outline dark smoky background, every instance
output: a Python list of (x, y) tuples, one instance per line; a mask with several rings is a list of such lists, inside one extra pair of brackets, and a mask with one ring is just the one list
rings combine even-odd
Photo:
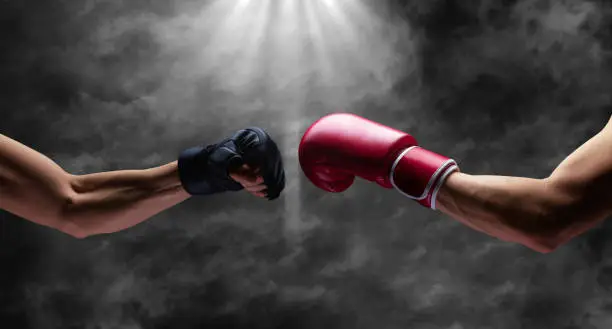
[(473, 329), (610, 328), (612, 324), (612, 264), (609, 260), (608, 224), (602, 225), (546, 256), (475, 232), (438, 213), (424, 209), (396, 193), (359, 180), (344, 194), (325, 194), (302, 177), (296, 158), (298, 140), (307, 126), (323, 114), (342, 111), (353, 112), (413, 134), (427, 148), (457, 158), (464, 173), (546, 177), (565, 156), (604, 126), (610, 114), (612, 7), (607, 1), (311, 0), (128, 1), (4, 0), (0, 2), (0, 132), (43, 152), (72, 173), (144, 168), (173, 161), (182, 148), (216, 141), (247, 125), (260, 125), (277, 139), (286, 158), (288, 185), (283, 197), (272, 203), (239, 193), (192, 199), (140, 225), (120, 233), (78, 240), (1, 212), (0, 314), (7, 328), (65, 329), (148, 328), (356, 328)]

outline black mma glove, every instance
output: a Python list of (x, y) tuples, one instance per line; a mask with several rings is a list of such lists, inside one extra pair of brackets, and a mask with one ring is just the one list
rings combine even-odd
[(252, 127), (237, 132), (231, 137), (217, 144), (187, 149), (180, 154), (178, 161), (179, 174), (184, 190), (193, 195), (206, 195), (225, 192), (242, 190), (243, 186), (235, 181), (230, 176), (230, 172), (245, 164), (253, 168), (259, 168), (259, 174), (263, 177), (264, 183), (267, 187), (265, 191), (268, 199), (273, 200), (279, 197), (285, 186), (285, 178), (284, 169), (280, 152), (275, 142), (262, 128)]

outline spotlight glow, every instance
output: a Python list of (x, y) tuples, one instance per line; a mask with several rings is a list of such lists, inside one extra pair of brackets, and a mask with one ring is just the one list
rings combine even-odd
[[(358, 0), (216, 0), (197, 11), (191, 12), (164, 24), (158, 28), (158, 34), (170, 52), (181, 52), (180, 75), (194, 78), (213, 76), (217, 87), (239, 96), (254, 97), (265, 102), (264, 115), (272, 117), (279, 122), (271, 122), (269, 128), (275, 125), (284, 127), (283, 141), (288, 184), (284, 194), (286, 231), (288, 237), (299, 236), (305, 225), (302, 218), (300, 180), (294, 177), (301, 177), (297, 159), (297, 147), (300, 137), (299, 133), (305, 129), (304, 115), (313, 111), (306, 106), (312, 88), (325, 91), (325, 105), (329, 110), (345, 108), (355, 97), (355, 84), (366, 85), (367, 91), (356, 91), (364, 93), (385, 92), (393, 79), (389, 75), (388, 64), (394, 62), (395, 51), (387, 29), (388, 23), (373, 14)], [(248, 113), (251, 109), (241, 109)]]

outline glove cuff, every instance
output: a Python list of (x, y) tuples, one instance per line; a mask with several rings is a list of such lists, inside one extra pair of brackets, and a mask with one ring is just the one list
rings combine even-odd
[(436, 200), (438, 192), (448, 176), (452, 173), (459, 170), (457, 163), (454, 160), (417, 146), (414, 146), (402, 151), (393, 164), (389, 177), (390, 181), (394, 188), (407, 197), (416, 201), (423, 206), (436, 210)]
[[(178, 170), (181, 183), (184, 189), (191, 195), (200, 194), (202, 182), (206, 180), (203, 174), (205, 163), (200, 163), (202, 162), (197, 160), (203, 156), (202, 152), (206, 152), (205, 147), (192, 147), (181, 152), (178, 158)], [(203, 155), (206, 157), (207, 153)]]

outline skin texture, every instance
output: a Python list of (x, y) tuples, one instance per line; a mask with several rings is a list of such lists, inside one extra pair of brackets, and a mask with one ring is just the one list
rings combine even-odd
[(542, 179), (496, 176), (476, 176), (458, 172), (450, 175), (441, 189), (437, 201), (439, 210), (466, 225), (472, 228), (503, 240), (519, 243), (543, 253), (551, 252), (564, 243), (590, 229), (612, 214), (612, 195), (609, 191), (612, 182), (612, 119), (601, 131), (574, 151), (554, 170), (550, 176)]
[[(82, 175), (73, 175), (68, 173), (46, 156), (4, 135), (0, 135), (0, 208), (35, 223), (56, 229), (78, 238), (82, 238), (92, 235), (117, 232), (138, 224), (165, 210), (184, 201), (191, 197), (181, 186), (176, 161), (158, 167), (142, 170), (128, 170), (105, 172)], [(258, 197), (265, 197), (263, 178), (258, 175), (258, 171), (245, 165), (230, 174), (232, 178), (244, 186), (246, 191)]]

